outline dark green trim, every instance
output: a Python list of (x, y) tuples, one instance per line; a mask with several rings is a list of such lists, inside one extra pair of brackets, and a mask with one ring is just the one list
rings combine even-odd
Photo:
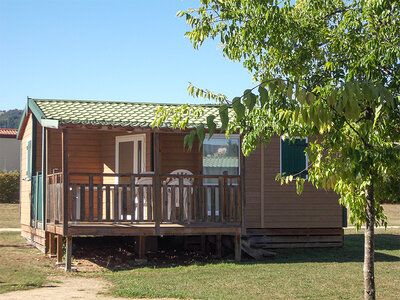
[(36, 162), (37, 144), (37, 124), (35, 118), (32, 118), (32, 155), (31, 164), (32, 164), (31, 168), (32, 174), (36, 174), (37, 170), (36, 169)]
[(35, 116), (37, 120), (41, 123), (41, 119), (44, 118), (45, 118), (45, 116), (41, 109), (39, 107), (35, 102), (34, 99), (28, 98), (28, 105), (32, 112)]
[(20, 134), (22, 127), (23, 124), (26, 116), (28, 115), (28, 106), (26, 106), (22, 115), (20, 121), (18, 128), (17, 135), (17, 139), (21, 138), (20, 137)]

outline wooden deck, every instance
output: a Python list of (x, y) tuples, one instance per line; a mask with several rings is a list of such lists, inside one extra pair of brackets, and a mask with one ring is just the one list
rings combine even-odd
[[(232, 235), (241, 235), (242, 206), (240, 180), (240, 176), (218, 175), (184, 175), (168, 174), (160, 175), (157, 179), (154, 174), (117, 174), (95, 173), (69, 173), (69, 179), (78, 174), (81, 182), (64, 184), (62, 174), (58, 173), (47, 176), (47, 220), (46, 231), (56, 234), (66, 236), (89, 235), (138, 236), (159, 235), (211, 235), (215, 234)], [(202, 184), (205, 178), (214, 182), (214, 184)]]

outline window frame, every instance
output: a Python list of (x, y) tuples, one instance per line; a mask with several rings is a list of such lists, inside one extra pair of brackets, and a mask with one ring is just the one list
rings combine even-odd
[[(288, 139), (289, 141), (289, 138), (288, 138), (284, 140), (283, 138), (284, 136), (282, 135), (279, 137), (280, 141), (280, 174), (282, 177), (282, 142)], [(308, 154), (305, 152), (304, 151), (305, 157), (305, 166), (304, 170), (308, 171)], [(300, 136), (296, 136), (295, 139), (297, 139), (301, 140), (305, 139), (306, 144), (308, 144), (308, 137), (302, 138)], [(304, 179), (308, 180), (308, 173), (307, 173)], [(290, 174), (286, 176), (289, 176), (293, 174)], [(300, 173), (299, 175), (301, 175)]]
[[(240, 134), (230, 134), (230, 138), (228, 139), (225, 134), (221, 133), (216, 133), (212, 135), (211, 139), (215, 138), (229, 140), (231, 137), (236, 138), (239, 140), (238, 147), (239, 145), (238, 162), (238, 176), (242, 175), (241, 174), (241, 139)], [(204, 168), (203, 164), (204, 152), (204, 143), (203, 141), (202, 150), (202, 154), (201, 152), (202, 158), (202, 174), (203, 172), (203, 168)], [(210, 140), (209, 136), (211, 135), (208, 133), (206, 133), (204, 141), (209, 140)], [(216, 174), (211, 174), (214, 175), (218, 175)]]

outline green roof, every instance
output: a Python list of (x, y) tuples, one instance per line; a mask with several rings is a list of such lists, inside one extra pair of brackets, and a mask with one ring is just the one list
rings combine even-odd
[[(158, 107), (170, 108), (179, 106), (182, 104), (164, 104), (160, 103), (128, 102), (97, 101), (77, 100), (60, 100), (38, 99), (30, 99), (30, 106), (39, 108), (39, 112), (40, 118), (57, 120), (61, 123), (66, 124), (100, 125), (109, 126), (136, 127), (151, 127), (152, 122), (156, 117), (156, 112)], [(194, 105), (203, 108), (204, 114), (197, 119), (190, 120), (189, 127), (195, 127), (201, 124), (206, 124), (206, 119), (208, 115), (212, 114), (216, 116), (215, 122), (220, 126), (220, 122), (218, 110), (219, 105)], [(159, 127), (172, 127), (171, 120), (167, 120), (167, 122)]]

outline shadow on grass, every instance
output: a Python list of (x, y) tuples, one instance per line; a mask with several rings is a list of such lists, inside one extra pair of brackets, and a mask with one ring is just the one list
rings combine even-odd
[[(116, 271), (135, 269), (146, 267), (159, 268), (166, 268), (178, 266), (217, 264), (223, 262), (235, 263), (232, 251), (226, 251), (225, 256), (221, 259), (215, 257), (212, 253), (201, 253), (198, 251), (173, 250), (169, 249), (161, 250), (147, 254), (148, 261), (145, 265), (134, 262), (136, 257), (134, 244), (131, 239), (127, 239), (122, 237), (116, 238), (105, 238), (83, 238), (77, 241), (74, 250), (74, 257), (88, 260), (96, 264), (109, 270)], [(243, 261), (238, 264), (265, 264), (288, 263), (309, 263), (332, 262), (342, 263), (347, 262), (363, 262), (364, 252), (364, 238), (362, 234), (348, 234), (344, 236), (344, 246), (339, 248), (310, 248), (278, 249), (274, 250), (277, 254), (275, 258), (267, 258), (262, 261), (257, 261), (243, 255)], [(375, 237), (375, 261), (380, 262), (400, 262), (400, 235), (390, 234), (377, 234)], [(396, 253), (382, 253), (388, 251), (396, 251)]]

